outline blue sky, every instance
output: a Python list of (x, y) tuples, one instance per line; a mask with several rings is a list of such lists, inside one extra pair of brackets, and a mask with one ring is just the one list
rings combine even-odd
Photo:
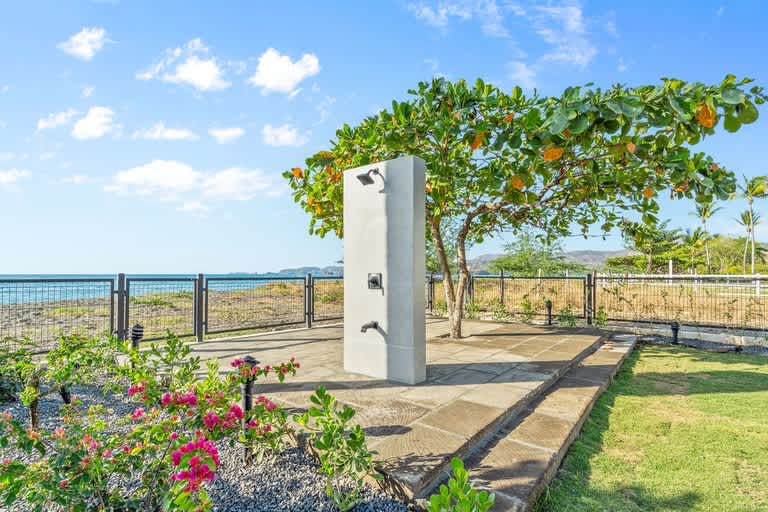
[[(131, 273), (269, 271), (291, 266), (331, 264), (343, 255), (340, 240), (308, 237), (306, 215), (293, 202), (279, 174), (323, 147), (342, 123), (354, 123), (401, 97), (418, 82), (439, 74), (452, 79), (481, 77), (508, 90), (515, 84), (553, 94), (572, 84), (650, 83), (663, 76), (715, 82), (729, 72), (768, 83), (765, 30), (768, 10), (762, 2), (530, 2), (437, 0), (358, 2), (213, 2), (119, 0), (71, 2), (5, 2), (0, 28), (0, 214), (2, 221), (0, 273)], [(768, 135), (768, 117), (735, 134), (721, 133), (700, 146), (739, 174), (753, 175), (768, 172), (764, 150)], [(668, 202), (661, 213), (678, 227), (694, 225), (690, 203)], [(605, 240), (574, 237), (565, 241), (566, 249), (622, 248), (619, 236)], [(735, 202), (711, 222), (715, 231), (737, 232), (733, 218), (743, 205)], [(473, 248), (473, 254), (499, 251), (503, 238)]]

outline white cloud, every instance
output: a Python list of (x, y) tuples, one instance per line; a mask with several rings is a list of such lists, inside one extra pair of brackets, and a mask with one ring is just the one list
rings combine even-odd
[(721, 16), (724, 14), (725, 8), (724, 6), (720, 6), (717, 10), (716, 13), (717, 16)]
[(15, 156), (15, 154), (11, 152), (0, 152), (0, 160), (6, 160), (4, 161), (12, 160)]
[(14, 168), (9, 170), (0, 170), (0, 189), (6, 188), (10, 188), (14, 187), (21, 178), (27, 177), (30, 175), (29, 171), (16, 169)]
[(121, 194), (134, 194), (142, 196), (153, 196), (161, 200), (179, 202), (177, 210), (200, 214), (208, 210), (203, 201), (244, 201), (254, 198), (259, 194), (274, 195), (279, 191), (272, 179), (259, 169), (231, 168), (209, 172), (199, 171), (187, 164), (176, 161), (155, 160), (147, 164), (116, 173), (109, 184), (104, 187), (106, 191)]
[(110, 108), (98, 106), (90, 108), (85, 116), (76, 122), (71, 133), (73, 137), (80, 140), (97, 139), (109, 133), (117, 131), (118, 127), (113, 121), (114, 113)]
[(299, 134), (298, 129), (289, 124), (274, 127), (268, 123), (262, 130), (263, 140), (264, 143), (270, 146), (302, 146), (306, 141), (306, 136)]
[(88, 98), (92, 95), (95, 90), (95, 87), (89, 86), (84, 86), (81, 91), (81, 97), (84, 98)]
[(617, 67), (617, 71), (621, 72), (625, 72), (628, 68), (623, 58), (619, 58), (618, 64)]
[(230, 127), (228, 128), (213, 128), (209, 129), (208, 133), (215, 139), (217, 143), (224, 144), (232, 142), (238, 139), (243, 136), (245, 132), (242, 128), (238, 127)]
[(137, 130), (133, 135), (133, 139), (161, 140), (178, 141), (191, 141), (199, 139), (199, 136), (190, 130), (181, 128), (167, 128), (162, 121), (153, 125), (151, 128), (143, 130)]
[(264, 192), (271, 188), (271, 183), (260, 170), (252, 170), (237, 168), (230, 168), (219, 171), (207, 178), (203, 184), (203, 195), (212, 199), (229, 200), (247, 200), (252, 198), (260, 192)]
[(190, 85), (199, 91), (205, 92), (224, 89), (232, 85), (224, 77), (224, 71), (218, 60), (214, 57), (209, 55), (209, 48), (203, 44), (202, 40), (198, 38), (190, 41), (184, 46), (166, 50), (158, 61), (146, 71), (137, 74), (136, 78), (140, 80), (158, 79), (170, 83)]
[(479, 20), (482, 32), (486, 35), (492, 37), (509, 37), (509, 32), (504, 25), (505, 11), (520, 13), (524, 12), (521, 7), (513, 3), (504, 3), (502, 7), (494, 0), (439, 0), (435, 5), (429, 5), (422, 1), (411, 3), (407, 7), (417, 18), (429, 25), (445, 31), (452, 19), (466, 21), (475, 19)]
[(57, 155), (56, 154), (55, 152), (46, 152), (41, 154), (40, 153), (39, 159), (43, 161), (52, 159), (53, 158)]
[(37, 125), (37, 131), (39, 132), (48, 129), (56, 128), (56, 127), (69, 124), (72, 118), (80, 112), (73, 109), (68, 109), (68, 110), (61, 112), (49, 114), (46, 118), (38, 120)]
[(525, 89), (532, 89), (536, 87), (535, 79), (536, 77), (536, 71), (525, 63), (520, 61), (512, 61), (507, 64), (507, 67), (510, 79), (514, 81), (515, 84)]
[(65, 183), (76, 185), (83, 185), (91, 182), (90, 178), (86, 175), (73, 175), (61, 180)]
[(189, 192), (199, 187), (202, 179), (202, 173), (185, 164), (175, 161), (155, 160), (147, 164), (116, 173), (113, 177), (112, 182), (104, 188), (108, 191), (120, 193), (134, 193), (140, 195), (151, 195), (158, 194), (164, 199), (174, 199), (181, 193)]
[(249, 82), (253, 85), (261, 88), (262, 94), (267, 94), (271, 92), (277, 92), (291, 94), (302, 80), (320, 72), (319, 59), (313, 54), (303, 54), (300, 59), (292, 62), (289, 56), (280, 54), (275, 48), (269, 48), (259, 57), (257, 70), (255, 74), (249, 78)]
[(57, 47), (70, 55), (90, 62), (97, 52), (101, 50), (106, 42), (108, 42), (106, 30), (98, 27), (88, 28), (87, 27), (72, 36), (66, 41), (58, 44)]
[(557, 6), (536, 7), (536, 13), (533, 18), (533, 23), (537, 33), (548, 43), (554, 47), (541, 58), (546, 61), (551, 61), (574, 65), (583, 69), (590, 63), (597, 53), (597, 49), (589, 39), (582, 10), (580, 6), (574, 4)]
[(0, 88), (0, 95), (4, 95), (5, 94), (10, 90), (10, 86), (6, 84), (1, 87)]

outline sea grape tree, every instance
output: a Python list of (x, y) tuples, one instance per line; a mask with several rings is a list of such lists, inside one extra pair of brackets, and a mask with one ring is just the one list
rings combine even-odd
[[(735, 175), (692, 147), (721, 127), (730, 133), (758, 119), (757, 107), (767, 99), (761, 87), (750, 87), (751, 80), (728, 75), (721, 83), (711, 85), (664, 78), (658, 84), (633, 87), (617, 85), (605, 90), (591, 86), (569, 87), (560, 96), (527, 95), (517, 86), (508, 93), (479, 79), (472, 85), (462, 80), (454, 82), (441, 78), (419, 84), (406, 101), (392, 101), (392, 108), (366, 118), (355, 126), (343, 125), (328, 148), (307, 158), (305, 164), (283, 173), (294, 192), (294, 198), (310, 216), (310, 233), (322, 236), (332, 233), (342, 237), (342, 173), (345, 169), (409, 154), (425, 159), (427, 172), (426, 195), (427, 233), (435, 247), (446, 284), (445, 291), (452, 337), (460, 337), (465, 292), (468, 275), (466, 246), (505, 231), (533, 230), (549, 238), (570, 234), (574, 230), (587, 234), (593, 224), (608, 232), (629, 216), (639, 217), (647, 223), (655, 222), (661, 194), (703, 202), (726, 198), (735, 191)], [(452, 276), (444, 230), (445, 224), (458, 225), (455, 240), (459, 276)]]

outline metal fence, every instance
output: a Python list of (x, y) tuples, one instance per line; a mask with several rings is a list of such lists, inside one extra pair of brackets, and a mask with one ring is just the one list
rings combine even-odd
[(42, 351), (49, 350), (60, 334), (92, 335), (110, 333), (127, 339), (131, 325), (140, 324), (144, 327), (144, 340), (161, 339), (169, 330), (180, 336), (196, 336), (200, 342), (209, 334), (304, 325), (311, 326), (313, 321), (327, 321), (343, 319), (343, 278), (314, 277), (309, 274), (304, 277), (217, 277), (200, 274), (194, 277), (127, 277), (124, 273), (116, 276), (94, 279), (0, 279), (0, 339), (10, 338), (14, 339), (29, 338)]
[(114, 279), (0, 279), (0, 338), (11, 338), (15, 339), (28, 338), (37, 342), (43, 350), (50, 348), (50, 343), (61, 333), (81, 333), (110, 332), (114, 330), (115, 308)]
[[(113, 333), (125, 339), (132, 324), (144, 325), (146, 339), (160, 339), (168, 329), (181, 336), (196, 336), (200, 342), (209, 334), (304, 325), (311, 328), (313, 322), (343, 319), (343, 279), (338, 277), (219, 277), (200, 275), (192, 277), (128, 277), (120, 273), (116, 278), (70, 279), (0, 279), (0, 338), (28, 338), (46, 351), (60, 334), (86, 334)], [(552, 304), (552, 315), (603, 321), (630, 322), (678, 322), (684, 325), (751, 330), (768, 330), (768, 282), (761, 276), (634, 275), (541, 276), (475, 275), (467, 282), (467, 316), (480, 313), (499, 319), (517, 316), (528, 317), (547, 315), (547, 302)], [(444, 284), (439, 277), (429, 276), (426, 283), (426, 310), (438, 315), (445, 310)]]
[[(589, 274), (585, 276), (533, 276), (473, 275), (467, 283), (465, 311), (471, 316), (478, 312), (500, 318), (507, 316), (533, 317), (547, 314), (546, 303), (551, 300), (553, 317), (568, 316), (585, 319), (588, 323), (610, 321), (619, 322), (662, 323), (678, 322), (683, 325), (748, 330), (768, 330), (768, 281), (764, 276), (705, 275), (611, 275)], [(437, 275), (427, 278), (427, 311), (440, 314), (445, 310), (444, 282)]]
[[(493, 312), (499, 317), (514, 315), (533, 316), (543, 316), (547, 314), (547, 301), (551, 301), (553, 314), (569, 314), (577, 318), (586, 318), (588, 306), (587, 299), (587, 277), (545, 276), (511, 276), (503, 275), (473, 275), (468, 282), (466, 293), (466, 308), (472, 315), (475, 311), (484, 312)], [(443, 279), (431, 275), (427, 283), (428, 309), (440, 311), (445, 308), (445, 293)]]
[(753, 330), (765, 330), (768, 326), (768, 283), (759, 276), (697, 276), (693, 275), (653, 276), (609, 276), (599, 275), (594, 277), (593, 286), (594, 314), (609, 321), (628, 321), (641, 323), (676, 322), (685, 325)]

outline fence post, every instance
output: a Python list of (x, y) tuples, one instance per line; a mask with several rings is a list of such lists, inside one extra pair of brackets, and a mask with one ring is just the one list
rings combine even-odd
[(312, 274), (308, 273), (305, 277), (304, 307), (305, 320), (306, 328), (312, 328), (313, 304), (314, 288)]
[(428, 307), (430, 314), (433, 312), (434, 302), (434, 274), (435, 273), (431, 272), (428, 279), (427, 292)]
[(197, 342), (204, 342), (205, 306), (205, 295), (207, 288), (204, 282), (204, 274), (198, 273), (195, 289), (195, 306), (194, 310), (195, 316), (195, 331)]
[(126, 304), (127, 300), (126, 293), (126, 279), (124, 273), (119, 273), (117, 281), (117, 325), (116, 334), (119, 340), (124, 340), (127, 338), (126, 315)]
[(467, 287), (467, 302), (472, 302), (474, 299), (474, 278), (473, 274), (470, 273), (468, 276)]
[(586, 277), (584, 295), (585, 293), (584, 301), (585, 313), (587, 325), (592, 325), (593, 319), (593, 314), (594, 310), (592, 302), (592, 297), (593, 277), (592, 273), (588, 273)]
[(500, 279), (499, 284), (500, 302), (503, 307), (504, 305), (504, 297), (505, 293), (504, 282), (504, 274), (503, 269), (500, 269)]

